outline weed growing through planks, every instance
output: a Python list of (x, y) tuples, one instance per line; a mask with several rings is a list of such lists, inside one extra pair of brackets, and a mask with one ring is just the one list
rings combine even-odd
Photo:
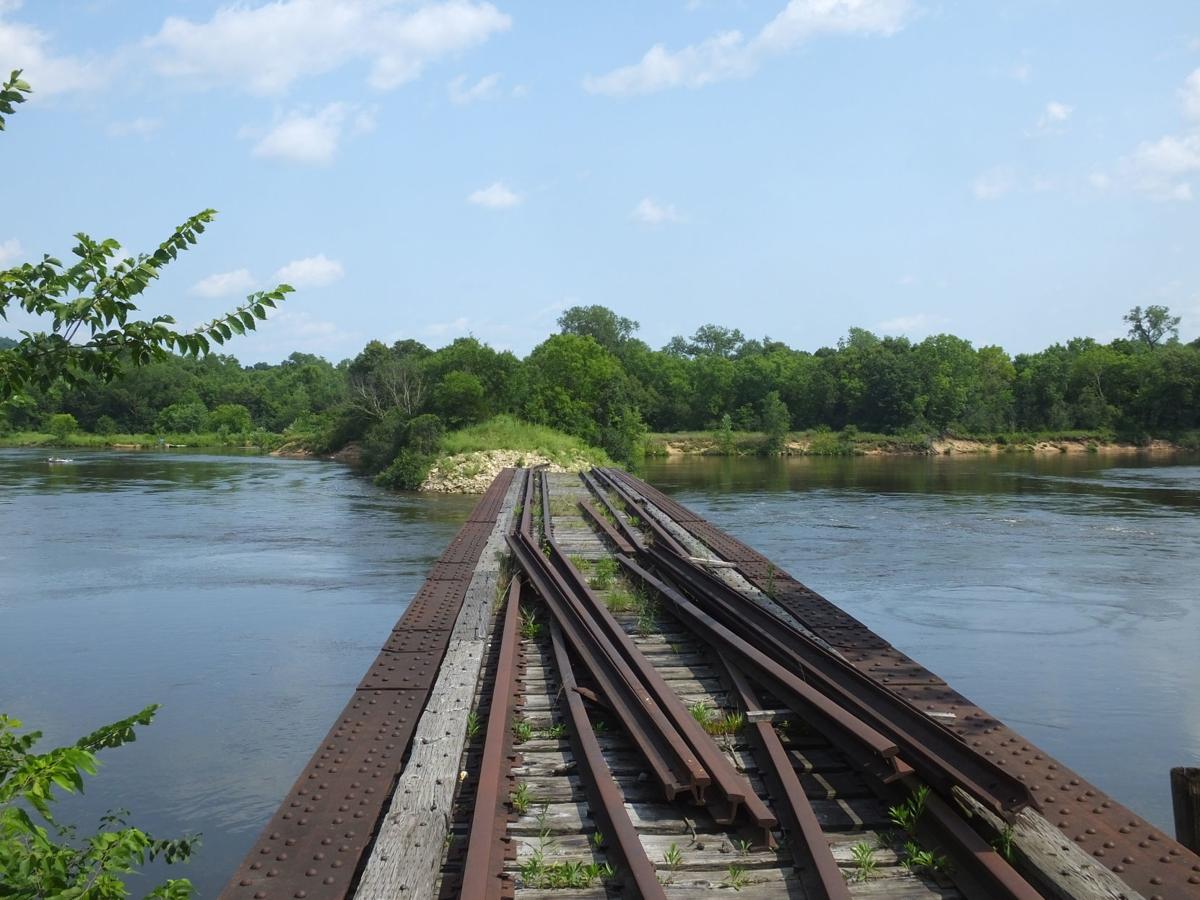
[(768, 563), (767, 580), (765, 591), (766, 595), (772, 599), (776, 599), (776, 568), (773, 563)]
[(748, 855), (751, 851), (754, 843), (748, 839), (740, 838), (733, 841), (739, 855)]
[(589, 583), (592, 588), (599, 590), (605, 590), (612, 586), (618, 574), (618, 565), (615, 559), (608, 557), (594, 561), (592, 574)]
[(604, 842), (604, 838), (601, 832), (598, 831), (593, 834), (591, 840), (594, 847), (598, 849), (602, 847)]
[(576, 555), (572, 555), (568, 558), (571, 563), (582, 575), (587, 576), (591, 569), (592, 561), (584, 557)]
[(635, 625), (637, 633), (643, 637), (654, 633), (658, 609), (656, 600), (642, 593), (639, 598), (640, 602), (637, 609), (637, 619)]
[(527, 783), (522, 782), (518, 784), (511, 797), (511, 804), (514, 810), (520, 815), (526, 814), (532, 802), (532, 797), (529, 787)]
[(913, 837), (918, 822), (925, 809), (926, 803), (929, 793), (929, 788), (925, 785), (921, 785), (911, 793), (909, 797), (899, 805), (889, 808), (888, 813), (889, 820), (909, 835)]
[(745, 716), (740, 713), (734, 713), (717, 715), (716, 711), (702, 703), (697, 703), (689, 706), (690, 713), (708, 734), (715, 736), (730, 736), (740, 731), (745, 726)]
[(565, 723), (556, 723), (549, 727), (538, 733), (540, 737), (557, 740), (563, 738), (566, 734), (567, 729)]
[(625, 613), (634, 610), (638, 605), (637, 599), (630, 591), (618, 588), (611, 591), (604, 597), (604, 602), (609, 611), (615, 613)]
[(467, 729), (467, 735), (470, 740), (475, 740), (481, 729), (481, 722), (478, 713), (473, 710), (468, 713), (466, 725)]
[(932, 874), (943, 873), (947, 870), (947, 861), (944, 857), (931, 850), (924, 849), (914, 841), (910, 841), (905, 844), (905, 865), (912, 871), (925, 871)]
[(689, 706), (689, 711), (694, 719), (702, 726), (706, 726), (714, 718), (714, 711), (705, 704), (699, 702)]
[(513, 723), (512, 730), (515, 743), (524, 743), (532, 739), (535, 733), (531, 724), (522, 720)]
[(536, 639), (541, 634), (541, 624), (537, 619), (535, 613), (531, 610), (523, 608), (520, 612), (520, 632), (523, 637), (530, 640)]
[(601, 719), (594, 722), (592, 726), (595, 733), (603, 733), (607, 732), (608, 728), (606, 721)]
[(681, 852), (676, 843), (672, 842), (668, 848), (664, 853), (664, 861), (669, 869), (673, 871), (678, 869), (682, 863), (683, 858)]
[(860, 882), (868, 880), (877, 868), (877, 863), (874, 857), (874, 849), (868, 842), (861, 842), (850, 848), (855, 867), (853, 879)]
[(1014, 843), (1015, 831), (1013, 825), (1005, 825), (997, 837), (993, 840), (992, 845), (1008, 862), (1012, 863), (1014, 854)]
[(726, 878), (724, 884), (736, 891), (739, 891), (748, 884), (747, 870), (741, 866), (731, 864), (727, 869)]

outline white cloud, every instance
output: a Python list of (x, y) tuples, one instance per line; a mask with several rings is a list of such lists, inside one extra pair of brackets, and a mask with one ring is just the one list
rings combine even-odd
[(645, 197), (637, 205), (631, 213), (631, 217), (638, 222), (654, 226), (669, 223), (682, 223), (687, 221), (672, 204), (660, 204), (649, 197)]
[(131, 120), (111, 122), (106, 129), (107, 134), (112, 137), (120, 137), (135, 136), (145, 138), (158, 131), (163, 124), (161, 119), (146, 117), (138, 117)]
[(0, 241), (0, 267), (6, 267), (19, 261), (22, 257), (24, 249), (17, 239), (13, 238), (4, 241)]
[(19, 0), (0, 1), (0, 58), (3, 62), (3, 75), (7, 76), (12, 69), (23, 69), (23, 77), (35, 90), (35, 96), (101, 87), (108, 79), (111, 65), (107, 62), (54, 54), (50, 46), (50, 35), (34, 26), (6, 19), (5, 15), (20, 8)]
[(191, 288), (191, 293), (208, 298), (214, 298), (249, 292), (255, 285), (255, 279), (247, 269), (242, 268), (222, 273), (215, 273), (202, 279)]
[(471, 193), (467, 198), (470, 203), (492, 209), (505, 209), (514, 207), (523, 202), (523, 197), (509, 188), (502, 182), (498, 181), (484, 188), (479, 189)]
[(1185, 115), (1192, 120), (1200, 121), (1200, 67), (1189, 75), (1180, 91), (1180, 96), (1184, 109)]
[(381, 90), (393, 89), (418, 77), (429, 63), (478, 45), (511, 26), (511, 19), (490, 3), (471, 0), (447, 0), (415, 6), (403, 0), (280, 0), (251, 7), (243, 3), (221, 6), (206, 23), (173, 16), (166, 19), (158, 33), (144, 42), (160, 74), (181, 78), (201, 86), (228, 85), (259, 94), (278, 94), (303, 77), (326, 73), (358, 60), (369, 62), (368, 83)]
[(997, 166), (981, 174), (974, 179), (971, 186), (972, 191), (975, 197), (980, 200), (993, 200), (1008, 194), (1017, 187), (1017, 178), (1013, 169), (1008, 166)]
[(884, 334), (898, 334), (903, 335), (928, 334), (935, 328), (942, 326), (947, 320), (943, 317), (925, 313), (915, 313), (915, 314), (899, 316), (876, 324), (875, 329)]
[(1025, 61), (1012, 66), (1008, 72), (1009, 77), (1023, 84), (1027, 84), (1032, 79), (1033, 73), (1033, 66)]
[(431, 336), (438, 337), (443, 337), (451, 334), (458, 335), (466, 334), (470, 325), (470, 321), (466, 316), (461, 316), (451, 321), (431, 323), (424, 328), (424, 333)]
[(313, 288), (326, 286), (341, 279), (344, 275), (344, 269), (340, 261), (329, 259), (323, 253), (315, 256), (295, 260), (278, 269), (274, 276), (277, 281), (289, 284), (297, 288)]
[(639, 62), (613, 70), (603, 75), (585, 77), (584, 88), (591, 93), (614, 95), (642, 94), (678, 87), (696, 88), (719, 81), (751, 75), (769, 57), (787, 52), (811, 39), (827, 35), (891, 35), (903, 27), (911, 12), (910, 0), (789, 0), (785, 8), (751, 40), (737, 30), (721, 32), (699, 43), (672, 52), (659, 43), (651, 47)]
[(497, 96), (497, 89), (501, 76), (497, 72), (482, 77), (472, 85), (467, 85), (467, 76), (460, 75), (451, 81), (447, 87), (451, 101), (458, 105), (464, 105), (483, 100), (491, 99)]
[[(254, 156), (307, 165), (327, 165), (333, 160), (343, 136), (354, 136), (374, 130), (373, 113), (344, 103), (334, 102), (311, 114), (296, 110), (285, 115), (257, 141), (252, 151)], [(251, 129), (242, 129), (241, 136), (258, 136)]]

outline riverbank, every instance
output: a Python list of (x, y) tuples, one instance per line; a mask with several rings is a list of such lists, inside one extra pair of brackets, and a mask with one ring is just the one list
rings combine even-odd
[[(842, 431), (809, 431), (788, 433), (782, 455), (811, 456), (907, 455), (965, 455), (1015, 453), (1045, 454), (1092, 453), (1176, 452), (1200, 448), (1200, 435), (1192, 433), (1175, 440), (1155, 438), (1137, 442), (1119, 439), (1111, 433), (1082, 431), (1029, 433), (1019, 432), (987, 436), (905, 434), (891, 435), (861, 432), (849, 427)], [(646, 437), (645, 450), (647, 457), (694, 456), (745, 456), (762, 454), (767, 439), (763, 432), (704, 432), (651, 433)]]
[(282, 444), (283, 436), (267, 432), (253, 432), (246, 434), (224, 434), (217, 432), (185, 433), (132, 433), (97, 434), (85, 432), (73, 432), (65, 435), (46, 432), (20, 431), (0, 435), (0, 447), (10, 448), (107, 449), (123, 450), (202, 449), (270, 450)]

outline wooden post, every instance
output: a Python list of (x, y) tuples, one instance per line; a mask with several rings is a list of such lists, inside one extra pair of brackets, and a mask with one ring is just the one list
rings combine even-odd
[(1171, 770), (1170, 776), (1176, 835), (1177, 840), (1195, 853), (1200, 853), (1200, 768), (1192, 767), (1176, 767)]

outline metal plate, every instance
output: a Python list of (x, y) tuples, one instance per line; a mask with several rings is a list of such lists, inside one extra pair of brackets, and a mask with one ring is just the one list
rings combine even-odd
[(357, 869), (388, 802), (427, 693), (394, 691), (377, 693), (357, 691), (221, 894), (227, 900), (272, 900), (290, 898), (348, 896)]
[(451, 629), (410, 630), (405, 629), (393, 631), (381, 649), (393, 653), (436, 652), (443, 652), (448, 645)]
[(476, 562), (443, 562), (439, 561), (433, 565), (427, 577), (429, 581), (456, 581), (469, 582), (474, 572)]
[(465, 595), (467, 584), (462, 581), (427, 581), (413, 598), (405, 612), (395, 626), (395, 631), (414, 630), (448, 630), (452, 628)]
[(382, 651), (373, 662), (358, 687), (359, 690), (429, 690), (436, 680), (441, 660), (445, 652), (446, 643), (442, 642), (439, 648), (418, 652), (396, 652)]

